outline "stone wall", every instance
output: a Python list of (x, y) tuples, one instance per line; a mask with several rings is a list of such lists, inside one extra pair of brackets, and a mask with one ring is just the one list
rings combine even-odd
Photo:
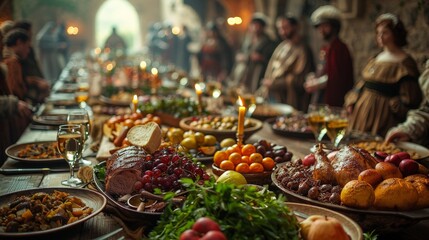
[[(375, 41), (375, 36), (374, 21), (380, 14), (388, 12), (398, 15), (403, 22), (408, 32), (408, 44), (405, 50), (412, 55), (418, 63), (420, 70), (422, 70), (424, 61), (429, 57), (429, 2), (421, 0), (410, 0), (406, 1), (402, 0), (356, 0), (361, 2), (360, 16), (351, 18), (343, 19), (343, 27), (341, 36), (348, 45), (353, 56), (355, 69), (355, 76), (359, 77), (361, 71), (369, 58), (382, 50), (377, 45)], [(419, 2), (426, 3), (419, 7)], [(345, 0), (350, 2), (355, 0)], [(339, 1), (333, 3), (337, 5)]]

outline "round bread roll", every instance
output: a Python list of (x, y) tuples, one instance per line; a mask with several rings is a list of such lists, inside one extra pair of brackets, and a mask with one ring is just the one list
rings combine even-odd
[(341, 202), (344, 205), (350, 207), (362, 209), (366, 209), (370, 208), (373, 204), (374, 200), (374, 191), (372, 186), (368, 183), (364, 181), (358, 180), (351, 180), (344, 186), (340, 194)]
[(418, 193), (418, 200), (416, 204), (416, 208), (420, 209), (421, 208), (425, 208), (429, 207), (429, 178), (426, 176), (422, 174), (414, 174), (416, 175), (411, 175), (406, 177), (405, 180), (410, 182), (416, 189)]
[(399, 178), (391, 178), (383, 180), (376, 188), (374, 192), (375, 192), (375, 197), (374, 206), (376, 209), (387, 210), (397, 210), (404, 211), (409, 210), (414, 208), (418, 200), (419, 196), (417, 191), (413, 185), (409, 182), (403, 179)]
[(162, 132), (158, 124), (153, 122), (149, 122), (143, 125), (137, 125), (133, 127), (129, 130), (127, 134), (127, 138), (131, 145), (142, 147), (150, 154), (154, 153), (160, 147), (162, 138)]

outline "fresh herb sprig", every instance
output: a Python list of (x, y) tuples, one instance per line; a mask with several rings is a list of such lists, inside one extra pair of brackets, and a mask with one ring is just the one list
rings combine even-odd
[(255, 187), (250, 187), (246, 186), (238, 187), (230, 184), (216, 183), (213, 181), (206, 181), (204, 185), (195, 184), (191, 179), (181, 179), (182, 183), (187, 187), (188, 195), (180, 209), (170, 205), (164, 212), (156, 227), (149, 234), (150, 239), (178, 239), (183, 231), (190, 229), (195, 221), (199, 218), (205, 216), (209, 217), (218, 222), (225, 235), (230, 239), (238, 239), (243, 240), (250, 239), (254, 240), (261, 239), (299, 239), (299, 224), (296, 218), (286, 205), (284, 197), (280, 196), (278, 197), (272, 192), (266, 189), (260, 190)]

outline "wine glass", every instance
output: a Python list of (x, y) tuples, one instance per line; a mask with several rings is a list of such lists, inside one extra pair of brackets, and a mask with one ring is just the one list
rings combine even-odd
[[(244, 94), (240, 96), (243, 101), (243, 104), (246, 108), (246, 118), (250, 118), (255, 110), (256, 110), (256, 99), (255, 95), (251, 94)], [(237, 104), (239, 104), (239, 100), (237, 100)]]
[(329, 111), (329, 106), (325, 104), (310, 104), (308, 109), (307, 120), (310, 127), (316, 139), (316, 142), (321, 142), (323, 138), (327, 131), (326, 126), (326, 116), (328, 115)]
[(76, 186), (83, 183), (80, 179), (74, 176), (74, 169), (75, 165), (79, 158), (82, 153), (83, 143), (83, 135), (81, 132), (81, 126), (77, 125), (69, 124), (64, 125), (60, 125), (57, 134), (57, 139), (58, 149), (64, 158), (68, 162), (70, 169), (70, 178), (61, 182), (63, 185), (75, 187)]
[[(73, 124), (78, 125), (81, 127), (80, 131), (81, 131), (83, 139), (82, 140), (83, 145), (82, 148), (82, 152), (84, 152), (87, 146), (88, 138), (89, 140), (90, 126), (90, 121), (89, 116), (87, 111), (83, 109), (73, 111), (69, 113), (67, 117), (67, 121), (69, 124)], [(80, 154), (79, 157), (79, 163), (82, 165), (91, 165), (91, 161), (90, 161), (83, 159), (82, 154)]]
[(327, 134), (335, 148), (338, 148), (339, 144), (344, 137), (346, 133), (346, 130), (348, 126), (348, 120), (347, 113), (346, 109), (339, 107), (330, 107), (330, 111), (328, 117), (327, 115), (327, 120), (326, 124)]

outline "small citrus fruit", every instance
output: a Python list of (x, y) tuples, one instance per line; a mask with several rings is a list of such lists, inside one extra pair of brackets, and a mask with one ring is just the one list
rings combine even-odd
[(214, 163), (216, 166), (220, 166), (220, 163), (223, 161), (228, 159), (228, 156), (226, 152), (224, 151), (217, 151), (214, 155), (213, 159)]
[(271, 157), (264, 157), (262, 161), (262, 165), (263, 165), (265, 170), (267, 171), (271, 171), (275, 166), (276, 163), (275, 162)]
[(259, 153), (252, 153), (250, 156), (250, 160), (254, 163), (262, 163), (263, 156)]
[(249, 169), (251, 173), (260, 173), (264, 171), (264, 167), (261, 163), (253, 162), (254, 163), (250, 164)]
[(256, 151), (256, 149), (254, 145), (252, 144), (247, 144), (243, 146), (241, 150), (242, 155), (249, 156), (253, 153), (257, 152)]
[(242, 158), (241, 154), (237, 153), (238, 152), (234, 152), (230, 154), (228, 158), (228, 160), (229, 160), (234, 163), (235, 166), (239, 164), (240, 162), (241, 164), (241, 156)]
[(236, 171), (240, 173), (248, 173), (250, 170), (250, 168), (248, 164), (246, 163), (242, 163), (244, 162), (240, 163), (237, 166), (236, 164), (235, 171)]
[(235, 168), (235, 167), (234, 163), (228, 160), (225, 160), (220, 163), (220, 168), (224, 170), (234, 170)]

